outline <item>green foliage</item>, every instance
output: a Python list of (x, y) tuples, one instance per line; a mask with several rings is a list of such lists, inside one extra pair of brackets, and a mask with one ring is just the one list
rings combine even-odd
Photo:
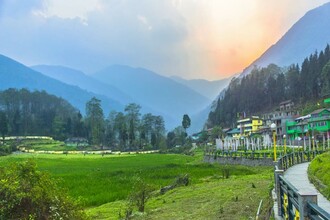
[(316, 157), (310, 164), (308, 170), (308, 174), (309, 178), (320, 192), (328, 199), (330, 199), (330, 175), (329, 171), (330, 167), (330, 152), (328, 152), (323, 154)]
[(128, 202), (129, 206), (128, 208), (129, 212), (132, 210), (132, 205), (136, 206), (139, 212), (144, 212), (146, 203), (151, 197), (154, 190), (154, 188), (143, 180), (141, 177), (137, 176), (136, 176), (132, 179), (134, 179), (134, 184), (131, 192), (128, 199), (130, 201)]
[(153, 115), (148, 113), (140, 117), (140, 106), (136, 104), (132, 103), (127, 105), (125, 109), (126, 114), (119, 112), (111, 112), (106, 123), (106, 128), (105, 145), (111, 146), (112, 149), (124, 151), (127, 150), (138, 150), (147, 149), (152, 145), (151, 149), (159, 149), (164, 146), (161, 145), (164, 138), (165, 128), (164, 121), (162, 117)]
[(330, 61), (323, 67), (321, 75), (321, 82), (322, 86), (321, 93), (322, 96), (329, 96), (330, 94)]
[(21, 135), (22, 136), (28, 135), (55, 136), (62, 139), (62, 140), (71, 135), (73, 131), (70, 124), (76, 120), (76, 109), (66, 101), (61, 98), (48, 94), (44, 91), (37, 91), (31, 92), (25, 89), (18, 90), (14, 89), (10, 89), (0, 92), (0, 109), (3, 109), (7, 119), (8, 131), (4, 133), (13, 136)]
[(185, 130), (190, 127), (191, 123), (191, 121), (190, 117), (186, 114), (183, 115), (182, 126)]
[(0, 112), (0, 133), (3, 140), (5, 139), (5, 135), (7, 135), (8, 131), (8, 120), (6, 115), (5, 112), (1, 111)]
[(5, 168), (0, 168), (0, 218), (3, 219), (84, 219), (86, 218), (82, 211), (80, 211), (78, 207), (56, 184), (49, 176), (37, 170), (36, 162), (29, 160), (24, 162), (11, 164)]
[(86, 103), (86, 120), (88, 125), (89, 131), (89, 137), (93, 145), (99, 146), (102, 142), (103, 135), (104, 131), (104, 119), (103, 110), (101, 107), (101, 101), (94, 97), (91, 100)]
[(271, 111), (277, 107), (279, 103), (288, 99), (293, 101), (298, 105), (303, 105), (306, 103), (313, 102), (326, 96), (330, 96), (330, 89), (329, 85), (330, 79), (330, 48), (328, 44), (325, 49), (319, 53), (316, 52), (304, 60), (300, 69), (298, 65), (292, 65), (286, 70), (272, 64), (265, 68), (258, 69), (258, 68), (253, 69), (250, 74), (241, 78), (233, 78), (223, 97), (217, 101), (214, 111), (209, 113), (208, 122), (208, 127), (212, 127), (219, 124), (223, 127), (230, 126), (236, 122), (238, 113), (244, 112), (248, 115), (256, 114)]

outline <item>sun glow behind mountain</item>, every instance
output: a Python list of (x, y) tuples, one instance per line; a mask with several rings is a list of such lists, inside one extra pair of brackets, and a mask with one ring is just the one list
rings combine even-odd
[(29, 65), (42, 64), (58, 64), (75, 68), (91, 73), (113, 64), (123, 64), (151, 69), (164, 75), (177, 75), (186, 78), (220, 79), (241, 71), (264, 52), (269, 46), (273, 44), (307, 11), (329, 1), (323, 0), (291, 0), (268, 1), (260, 0), (230, 0), (225, 1), (211, 0), (207, 1), (201, 0), (190, 1), (184, 0), (161, 0), (157, 1), (147, 0), (135, 1), (131, 0), (125, 1), (119, 0), (113, 1), (91, 0), (80, 1), (76, 0), (69, 1), (61, 0), (39, 0), (22, 2), (5, 0), (0, 2), (0, 29), (5, 31), (0, 31), (0, 52), (16, 59)]

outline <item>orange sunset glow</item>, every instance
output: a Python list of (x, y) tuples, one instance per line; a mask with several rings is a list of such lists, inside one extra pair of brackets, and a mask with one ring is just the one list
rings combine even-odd
[[(149, 0), (133, 1), (74, 0), (70, 1), (62, 0), (42, 0), (24, 4), (19, 11), (12, 1), (4, 1), (0, 14), (2, 29), (9, 30), (2, 33), (1, 38), (6, 40), (0, 48), (3, 52), (30, 65), (42, 63), (59, 63), (66, 66), (82, 69), (85, 73), (91, 73), (110, 65), (119, 64), (147, 68), (165, 76), (177, 75), (187, 79), (202, 78), (212, 80), (224, 78), (240, 72), (280, 39), (306, 12), (329, 1), (327, 0), (279, 0), (275, 1), (255, 0), (165, 0), (153, 1)], [(71, 49), (65, 53), (53, 45), (60, 45)], [(28, 41), (34, 38), (38, 35), (38, 40)], [(53, 37), (60, 33), (61, 38)], [(18, 15), (12, 17), (14, 11)]]

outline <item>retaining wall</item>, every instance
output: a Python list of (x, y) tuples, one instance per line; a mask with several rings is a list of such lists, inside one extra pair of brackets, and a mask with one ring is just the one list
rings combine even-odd
[(273, 159), (269, 158), (255, 158), (235, 157), (225, 157), (217, 156), (215, 159), (214, 155), (205, 155), (204, 158), (204, 162), (211, 163), (228, 164), (235, 165), (254, 166), (273, 166), (274, 164)]

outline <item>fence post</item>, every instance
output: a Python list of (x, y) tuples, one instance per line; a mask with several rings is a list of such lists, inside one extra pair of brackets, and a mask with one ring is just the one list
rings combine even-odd
[(300, 219), (303, 220), (308, 220), (308, 213), (307, 202), (309, 202), (317, 204), (317, 194), (312, 192), (298, 192), (298, 197), (299, 211)]
[[(279, 177), (284, 175), (284, 170), (276, 169), (275, 172), (275, 192), (277, 196), (278, 213), (279, 216), (282, 216), (282, 210), (281, 197), (281, 193), (280, 188), (281, 188), (280, 184), (280, 180)], [(275, 166), (276, 168), (276, 165)]]

